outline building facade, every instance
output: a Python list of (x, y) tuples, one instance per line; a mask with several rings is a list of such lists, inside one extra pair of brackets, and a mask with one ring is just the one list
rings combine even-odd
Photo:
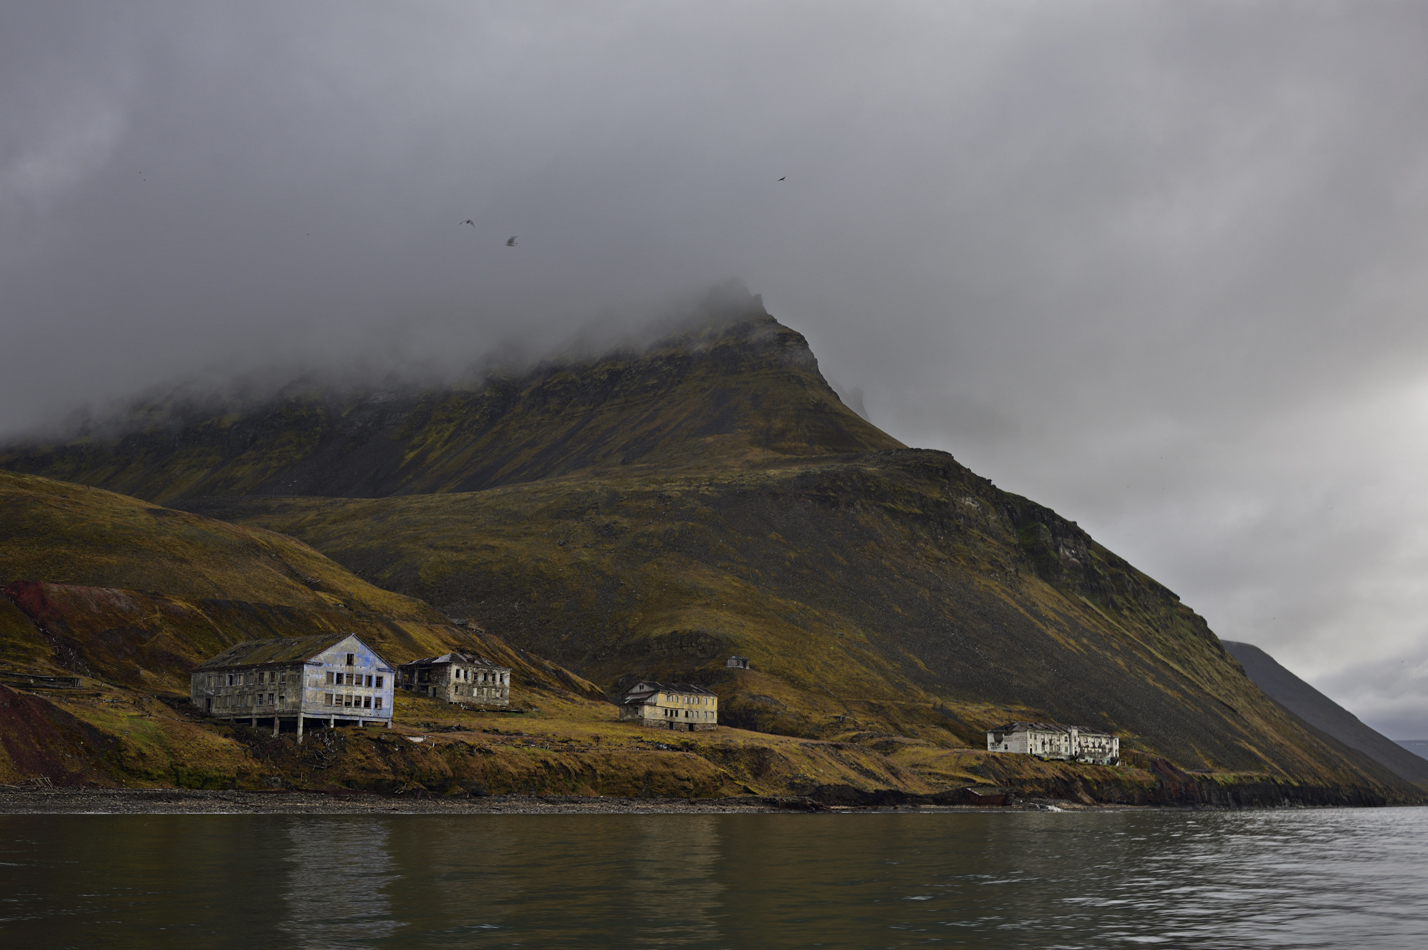
[(246, 641), (232, 646), (196, 667), (191, 674), (191, 701), (210, 715), (231, 720), (250, 719), (255, 728), (261, 720), (272, 719), (275, 736), (284, 721), (293, 721), (300, 742), (306, 720), (323, 720), (330, 728), (340, 724), (365, 725), (376, 722), (390, 727), (395, 676), (393, 668), (354, 634), (341, 634)]
[(987, 731), (987, 751), (1023, 754), (1041, 757), (1106, 764), (1113, 764), (1119, 760), (1119, 739), (1114, 735), (1078, 727), (1052, 723), (1012, 722)]
[(420, 659), (398, 667), (398, 684), (404, 689), (453, 703), (467, 703), (508, 706), (510, 699), (511, 670), (494, 664), (479, 656), (454, 652), (439, 656)]
[(750, 662), (748, 658), (740, 656), (730, 656), (726, 662), (726, 668), (743, 669), (750, 669)]
[(718, 696), (708, 689), (690, 684), (678, 684), (643, 681), (630, 688), (625, 694), (620, 706), (620, 720), (640, 723), (645, 726), (680, 731), (703, 731), (717, 728)]

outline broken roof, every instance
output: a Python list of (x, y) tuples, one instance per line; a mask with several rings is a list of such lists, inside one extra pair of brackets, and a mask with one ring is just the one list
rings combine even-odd
[(278, 637), (244, 641), (233, 645), (198, 665), (195, 669), (209, 669), (305, 661), (351, 636), (366, 649), (371, 649), (354, 634), (342, 632), (330, 634), (288, 638)]
[(438, 656), (423, 658), (400, 664), (404, 667), (432, 666), (456, 663), (489, 667), (500, 670), (509, 670), (509, 668), (499, 666), (481, 656), (455, 652), (451, 652)]
[(628, 689), (622, 702), (629, 703), (640, 701), (657, 692), (664, 692), (715, 696), (713, 692), (703, 687), (691, 684), (673, 683), (666, 683), (655, 681), (643, 681)]

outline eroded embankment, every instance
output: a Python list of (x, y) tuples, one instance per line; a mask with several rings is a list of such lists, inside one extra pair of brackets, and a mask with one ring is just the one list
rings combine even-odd
[[(572, 696), (547, 695), (521, 712), (446, 710), (427, 700), (401, 698), (399, 724), (388, 729), (310, 729), (301, 744), (292, 733), (212, 720), (175, 698), (163, 700), (116, 688), (55, 691), (46, 695), (0, 686), (0, 783), (11, 786), (99, 789), (182, 789), (372, 795), (391, 800), (474, 800), (516, 796), (662, 801), (779, 799), (785, 808), (1008, 806), (1048, 800), (1090, 805), (1192, 805), (1230, 807), (1296, 805), (1377, 805), (1388, 801), (1359, 789), (1303, 786), (1263, 776), (1191, 775), (1157, 759), (1144, 768), (1095, 766), (905, 743), (888, 754), (855, 742), (809, 740), (729, 729), (678, 735), (646, 730), (616, 721), (612, 710)], [(447, 721), (422, 717), (446, 713)]]

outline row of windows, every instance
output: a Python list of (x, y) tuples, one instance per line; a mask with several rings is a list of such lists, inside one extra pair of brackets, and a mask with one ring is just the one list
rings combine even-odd
[(384, 677), (380, 675), (370, 675), (347, 673), (336, 673), (327, 670), (325, 682), (326, 685), (341, 685), (384, 689)]
[(271, 693), (239, 694), (220, 695), (215, 699), (215, 706), (223, 708), (261, 706), (266, 705), (285, 704), (287, 700), (286, 695), (277, 694)]
[[(242, 673), (209, 674), (200, 680), (200, 684), (208, 687), (221, 686), (236, 686), (274, 684), (286, 684), (288, 680), (287, 672), (275, 670)], [(385, 676), (380, 675), (346, 673), (325, 671), (325, 685), (340, 685), (384, 689)]]
[(341, 694), (325, 693), (324, 698), (324, 706), (352, 708), (383, 709), (383, 696), (355, 696), (348, 694)]
[(509, 690), (493, 687), (461, 686), (456, 686), (453, 693), (458, 696), (480, 696), (485, 697), (495, 695), (505, 695)]
[(209, 674), (201, 681), (202, 685), (211, 687), (216, 686), (238, 686), (271, 683), (287, 683), (286, 671), (269, 670), (267, 671)]
[(480, 671), (473, 671), (465, 668), (457, 667), (452, 670), (452, 678), (461, 681), (484, 683), (484, 682), (505, 683), (507, 674), (494, 672)]
[(667, 708), (661, 708), (661, 712), (665, 718), (677, 718), (707, 720), (712, 719), (715, 714), (712, 710), (682, 710)]
[(658, 697), (659, 701), (679, 704), (696, 705), (713, 705), (718, 697), (681, 694), (665, 694)]

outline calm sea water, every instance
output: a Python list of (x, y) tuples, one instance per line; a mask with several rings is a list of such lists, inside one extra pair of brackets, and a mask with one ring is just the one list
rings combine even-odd
[(1428, 808), (1256, 812), (598, 816), (55, 816), (0, 816), (0, 948), (59, 948), (723, 948), (884, 947), (1095, 948), (1123, 946), (1428, 948)]

